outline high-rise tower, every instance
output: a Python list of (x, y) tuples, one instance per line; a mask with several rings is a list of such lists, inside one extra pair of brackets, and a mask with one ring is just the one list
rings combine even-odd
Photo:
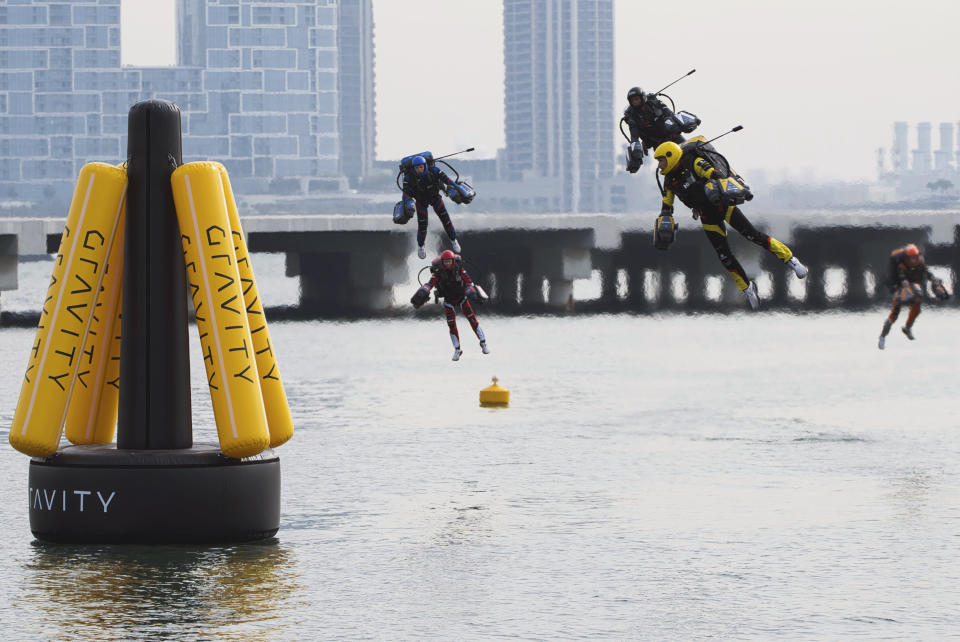
[(132, 104), (155, 97), (178, 103), (183, 115), (183, 152), (185, 160), (218, 159), (227, 166), (237, 195), (297, 196), (340, 192), (346, 181), (368, 172), (373, 152), (373, 91), (372, 0), (176, 0), (177, 64), (171, 67), (125, 67), (121, 60), (121, 3), (117, 0), (36, 0), (0, 5), (0, 200), (24, 202), (52, 215), (65, 212), (79, 168), (91, 159), (118, 163), (126, 154), (127, 112)]
[(375, 143), (374, 94), (374, 57), (372, 0), (340, 0), (338, 19), (337, 40), (339, 59), (339, 125), (341, 160), (341, 171), (354, 186), (360, 177), (368, 175), (373, 166)]
[(603, 181), (613, 176), (615, 120), (614, 97), (613, 0), (504, 0), (505, 126), (506, 147), (502, 159), (502, 174), (508, 180), (555, 179), (561, 187), (550, 206), (571, 211), (596, 211), (603, 208)]

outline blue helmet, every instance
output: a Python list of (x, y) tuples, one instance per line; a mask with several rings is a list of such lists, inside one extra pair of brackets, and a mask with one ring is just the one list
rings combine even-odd
[(426, 160), (422, 155), (417, 155), (412, 158), (411, 162), (411, 166), (414, 171), (416, 171), (416, 167), (420, 165), (426, 166), (427, 164)]

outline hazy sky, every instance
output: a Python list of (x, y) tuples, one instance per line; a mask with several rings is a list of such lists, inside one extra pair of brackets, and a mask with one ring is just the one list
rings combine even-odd
[[(770, 177), (862, 180), (876, 177), (876, 148), (891, 146), (893, 120), (911, 122), (911, 149), (915, 144), (915, 122), (925, 120), (934, 122), (933, 148), (939, 148), (939, 121), (960, 121), (960, 72), (957, 61), (960, 4), (943, 0), (916, 0), (908, 3), (879, 0), (807, 0), (801, 4), (760, 0), (654, 2), (647, 0), (615, 0), (615, 109), (610, 124), (615, 130), (628, 88), (637, 84), (652, 92), (694, 67), (698, 72), (668, 90), (680, 108), (695, 112), (703, 122), (700, 132), (711, 137), (739, 123), (745, 128), (717, 143), (745, 176), (766, 167)], [(475, 157), (491, 157), (503, 143), (503, 38), (500, 0), (444, 0), (440, 2), (373, 0), (376, 47), (377, 156), (386, 160), (428, 148), (438, 154), (476, 145)], [(125, 34), (124, 61), (130, 63), (156, 47), (165, 13), (172, 17), (173, 0), (123, 0)], [(624, 142), (617, 133), (618, 154)], [(139, 7), (136, 16), (127, 7)]]

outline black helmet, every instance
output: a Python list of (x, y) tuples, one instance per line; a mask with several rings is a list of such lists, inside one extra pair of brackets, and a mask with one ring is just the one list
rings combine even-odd
[(634, 86), (628, 91), (627, 95), (627, 99), (628, 103), (631, 101), (632, 97), (636, 96), (640, 96), (645, 99), (645, 95), (642, 89), (638, 86)]

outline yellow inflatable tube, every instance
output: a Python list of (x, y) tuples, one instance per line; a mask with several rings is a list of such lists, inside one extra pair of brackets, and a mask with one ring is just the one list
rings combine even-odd
[(252, 337), (270, 438), (270, 447), (275, 448), (286, 442), (293, 436), (294, 426), (265, 317), (248, 252), (236, 204), (226, 169), (222, 164), (214, 163), (219, 168), (234, 244), (234, 249), (244, 296), (244, 302)]
[(115, 434), (119, 400), (120, 324), (123, 275), (125, 212), (121, 205), (119, 226), (110, 250), (100, 291), (84, 342), (73, 391), (70, 398), (65, 423), (65, 434), (73, 444), (112, 443)]
[(80, 171), (34, 342), (9, 435), (10, 445), (27, 455), (42, 457), (51, 455), (57, 450), (76, 373), (81, 360), (82, 341), (87, 332), (97, 295), (101, 287), (108, 255), (117, 230), (127, 185), (126, 173), (122, 169), (103, 163), (88, 163)]
[(170, 177), (180, 230), (188, 281), (193, 302), (221, 449), (229, 456), (241, 459), (262, 452), (270, 442), (251, 335), (246, 313), (219, 168), (213, 162), (193, 162), (177, 168)]

